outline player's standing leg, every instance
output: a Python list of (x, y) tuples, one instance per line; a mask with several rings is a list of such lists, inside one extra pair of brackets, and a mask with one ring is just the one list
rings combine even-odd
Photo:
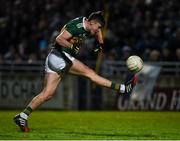
[(14, 117), (14, 120), (15, 122), (20, 128), (23, 132), (28, 132), (29, 130), (27, 119), (28, 117), (31, 113), (31, 112), (37, 108), (46, 101), (52, 98), (55, 93), (54, 93), (61, 79), (61, 76), (56, 73), (47, 73), (45, 74), (44, 83), (44, 87), (42, 91), (35, 97), (32, 100), (24, 110), (24, 111)]

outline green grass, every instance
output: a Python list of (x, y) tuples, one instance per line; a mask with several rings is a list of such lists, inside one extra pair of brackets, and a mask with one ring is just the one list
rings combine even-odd
[(33, 113), (29, 119), (29, 124), (32, 132), (26, 133), (22, 133), (19, 129), (12, 121), (13, 116), (19, 111), (0, 111), (0, 139), (14, 139), (18, 140), (23, 139), (23, 140), (36, 139), (44, 139), (48, 140), (64, 139), (68, 140), (75, 139), (80, 139), (84, 140), (93, 139), (113, 139), (118, 140), (131, 139), (135, 140), (140, 139), (156, 140), (173, 139), (180, 139), (180, 112), (71, 112), (49, 111), (37, 111)]

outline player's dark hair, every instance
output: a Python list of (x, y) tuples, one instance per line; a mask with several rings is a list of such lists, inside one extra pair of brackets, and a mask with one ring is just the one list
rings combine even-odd
[(105, 25), (105, 21), (104, 16), (102, 11), (96, 11), (98, 12), (94, 12), (89, 15), (88, 19), (89, 21), (92, 20), (96, 20), (98, 22), (103, 26)]

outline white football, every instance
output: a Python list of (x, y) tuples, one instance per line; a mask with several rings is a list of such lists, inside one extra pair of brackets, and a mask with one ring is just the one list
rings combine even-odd
[(139, 56), (133, 55), (134, 56), (130, 56), (127, 60), (126, 63), (128, 70), (134, 73), (136, 73), (142, 70), (143, 66), (143, 62), (141, 58)]

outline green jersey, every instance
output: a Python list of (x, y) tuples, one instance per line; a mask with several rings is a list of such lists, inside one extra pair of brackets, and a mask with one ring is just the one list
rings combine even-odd
[[(86, 29), (85, 31), (84, 23), (85, 17), (78, 17), (74, 19), (69, 22), (62, 28), (61, 33), (65, 28), (72, 36), (72, 38), (68, 41), (70, 42), (76, 46), (78, 46), (79, 47), (87, 38), (90, 34)], [(64, 51), (67, 52), (72, 55), (74, 54), (70, 48), (62, 47), (59, 46), (63, 52)], [(58, 46), (57, 43), (56, 42), (56, 46)]]

